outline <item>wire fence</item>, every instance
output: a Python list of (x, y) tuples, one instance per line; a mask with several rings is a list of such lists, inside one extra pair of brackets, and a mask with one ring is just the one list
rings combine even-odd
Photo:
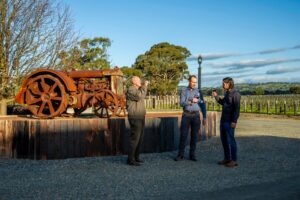
[[(275, 114), (292, 115), (300, 115), (300, 111), (299, 107), (300, 101), (300, 95), (252, 95), (248, 96), (241, 96), (241, 103), (240, 112), (249, 113)], [(181, 110), (180, 103), (180, 96), (148, 96), (145, 100), (146, 109), (151, 111), (160, 110)], [(222, 111), (222, 106), (216, 102), (214, 98), (210, 97), (204, 97), (205, 103), (206, 103), (206, 107), (208, 111)]]

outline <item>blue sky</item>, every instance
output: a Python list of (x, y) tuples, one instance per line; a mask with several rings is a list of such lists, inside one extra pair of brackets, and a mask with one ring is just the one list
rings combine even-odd
[[(202, 68), (203, 77), (201, 86), (220, 86), (222, 77), (231, 76), (239, 83), (245, 82), (250, 83), (275, 81), (300, 82), (300, 0), (228, 0), (224, 1), (210, 0), (132, 0), (64, 0), (66, 4), (70, 6), (75, 27), (80, 33), (82, 38), (107, 37), (112, 40), (112, 45), (109, 50), (110, 60), (113, 66), (130, 66), (134, 63), (137, 56), (146, 52), (153, 45), (162, 42), (168, 42), (172, 44), (183, 46), (189, 49), (193, 56), (187, 61), (191, 74), (197, 74), (198, 63), (195, 59), (200, 53), (204, 58)], [(182, 84), (186, 84), (183, 80)]]

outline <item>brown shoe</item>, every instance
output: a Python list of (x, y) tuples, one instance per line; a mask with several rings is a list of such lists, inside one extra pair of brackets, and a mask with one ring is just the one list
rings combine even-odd
[(218, 164), (221, 165), (225, 165), (230, 161), (223, 159), (225, 160), (218, 161)]
[(227, 167), (234, 167), (238, 166), (237, 162), (232, 160), (231, 160), (226, 164), (224, 165)]

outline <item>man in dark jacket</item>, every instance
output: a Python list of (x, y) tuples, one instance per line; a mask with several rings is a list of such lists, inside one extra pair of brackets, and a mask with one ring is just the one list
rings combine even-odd
[(234, 135), (236, 126), (240, 111), (240, 100), (241, 96), (238, 92), (234, 90), (234, 82), (232, 78), (228, 77), (223, 79), (224, 98), (219, 97), (214, 89), (212, 93), (218, 103), (222, 105), (222, 112), (220, 124), (220, 135), (224, 152), (224, 159), (218, 162), (218, 164), (227, 166), (228, 167), (233, 167), (237, 166), (237, 147)]
[(129, 149), (127, 162), (129, 165), (138, 166), (143, 162), (139, 157), (141, 144), (143, 139), (144, 132), (145, 118), (146, 111), (144, 101), (147, 91), (148, 81), (145, 81), (143, 86), (139, 77), (133, 76), (131, 80), (132, 85), (128, 89), (126, 96), (126, 106), (128, 114), (128, 118), (131, 130)]

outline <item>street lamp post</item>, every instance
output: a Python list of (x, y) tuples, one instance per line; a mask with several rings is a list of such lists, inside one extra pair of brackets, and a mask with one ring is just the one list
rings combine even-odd
[(200, 54), (198, 57), (198, 65), (199, 63), (198, 72), (198, 88), (200, 92), (201, 90), (201, 69), (202, 71), (201, 65), (202, 61), (202, 57)]

